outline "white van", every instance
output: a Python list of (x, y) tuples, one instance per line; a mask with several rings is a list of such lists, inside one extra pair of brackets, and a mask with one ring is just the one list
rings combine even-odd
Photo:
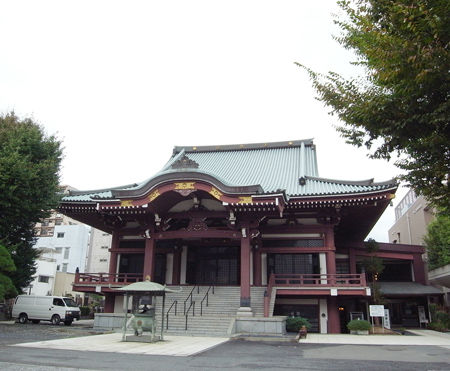
[(18, 320), (19, 323), (24, 324), (30, 319), (33, 323), (38, 323), (42, 320), (51, 321), (52, 324), (57, 325), (62, 321), (68, 326), (71, 325), (74, 319), (79, 320), (80, 318), (80, 310), (76, 303), (71, 298), (55, 296), (45, 296), (19, 295), (15, 300), (12, 312), (12, 317)]

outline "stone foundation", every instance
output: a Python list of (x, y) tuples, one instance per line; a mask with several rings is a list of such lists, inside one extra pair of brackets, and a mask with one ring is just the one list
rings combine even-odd
[(94, 320), (94, 329), (113, 330), (117, 330), (122, 329), (124, 322), (125, 313), (95, 313)]
[(240, 334), (259, 335), (273, 335), (277, 336), (286, 335), (286, 316), (276, 316), (274, 317), (240, 317), (236, 318), (234, 326), (234, 333)]

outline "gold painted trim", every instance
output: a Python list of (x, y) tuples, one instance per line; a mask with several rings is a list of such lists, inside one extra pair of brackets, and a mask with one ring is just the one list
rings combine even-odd
[(177, 190), (182, 190), (195, 189), (194, 184), (196, 183), (194, 182), (184, 182), (180, 183), (174, 183), (175, 187), (174, 189)]
[(154, 200), (161, 195), (160, 194), (160, 193), (158, 189), (154, 191), (146, 198), (148, 198), (148, 202), (152, 202)]
[(223, 195), (221, 192), (214, 187), (213, 186), (209, 192), (212, 196), (219, 200), (221, 200), (221, 198)]
[(238, 203), (242, 204), (247, 203), (245, 204), (252, 203), (252, 197), (250, 196), (246, 196), (244, 197), (239, 197), (239, 201)]
[(130, 200), (121, 200), (120, 206), (123, 207), (128, 207), (133, 206), (132, 202), (134, 201)]

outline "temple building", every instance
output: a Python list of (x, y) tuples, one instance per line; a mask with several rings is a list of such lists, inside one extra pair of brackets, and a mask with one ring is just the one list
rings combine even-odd
[[(167, 164), (157, 173), (143, 182), (114, 188), (91, 191), (72, 191), (62, 199), (59, 210), (66, 215), (112, 235), (108, 273), (78, 273), (73, 289), (83, 292), (95, 292), (105, 295), (105, 312), (123, 312), (123, 298), (114, 290), (122, 285), (142, 280), (149, 275), (154, 282), (193, 287), (234, 288), (236, 307), (233, 314), (236, 318), (249, 317), (271, 318), (280, 315), (298, 315), (308, 318), (314, 332), (337, 333), (347, 330), (345, 326), (354, 313), (367, 319), (367, 309), (372, 293), (364, 271), (363, 260), (372, 254), (365, 249), (364, 240), (394, 196), (398, 184), (393, 180), (377, 183), (372, 180), (356, 181), (337, 180), (319, 177), (315, 145), (311, 139), (287, 142), (193, 147), (175, 147)], [(417, 310), (407, 305), (426, 307), (429, 298), (437, 293), (427, 283), (422, 257), (423, 247), (397, 244), (381, 244), (376, 254), (385, 261), (387, 269), (379, 278), (394, 322), (400, 324), (410, 314), (409, 321), (418, 325)], [(399, 285), (405, 290), (398, 295)]]

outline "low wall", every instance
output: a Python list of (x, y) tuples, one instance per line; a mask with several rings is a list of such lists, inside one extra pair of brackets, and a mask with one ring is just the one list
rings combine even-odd
[(95, 313), (94, 318), (94, 329), (113, 330), (117, 330), (123, 328), (124, 318), (125, 314), (121, 313)]
[(286, 335), (286, 316), (276, 316), (274, 317), (239, 317), (235, 319), (234, 327), (233, 332), (239, 334), (262, 335)]

